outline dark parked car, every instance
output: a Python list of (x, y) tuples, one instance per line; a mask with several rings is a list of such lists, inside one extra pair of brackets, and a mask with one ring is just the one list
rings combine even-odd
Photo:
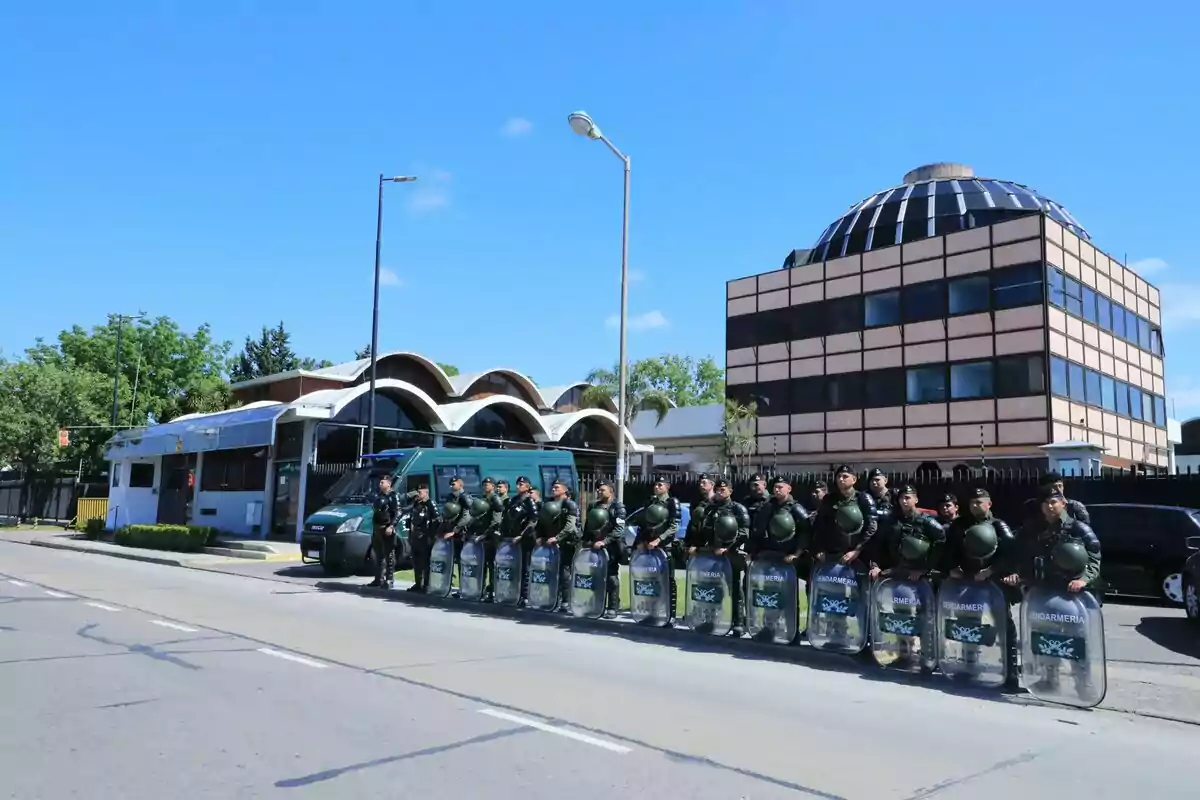
[(1102, 549), (1102, 577), (1107, 584), (1107, 594), (1154, 598), (1176, 606), (1185, 602), (1183, 579), (1184, 564), (1191, 554), (1187, 539), (1200, 536), (1200, 510), (1181, 507), (1121, 503), (1117, 504), (1088, 504), (1092, 526), (1100, 540)]
[(1184, 598), (1184, 606), (1188, 619), (1194, 624), (1200, 625), (1200, 535), (1187, 538), (1187, 545), (1192, 554), (1185, 563), (1182, 579), (1182, 587)]

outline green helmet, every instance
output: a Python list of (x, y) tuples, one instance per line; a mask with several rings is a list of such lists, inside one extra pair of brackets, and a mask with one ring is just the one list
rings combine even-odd
[(852, 499), (842, 503), (837, 508), (835, 515), (835, 522), (839, 530), (847, 534), (856, 534), (863, 528), (864, 520), (862, 512), (856, 499)]
[(739, 527), (738, 520), (731, 511), (723, 511), (717, 513), (713, 522), (713, 529), (716, 540), (721, 543), (727, 543), (732, 541), (736, 537)]
[(481, 518), (488, 514), (491, 510), (491, 506), (487, 499), (482, 497), (473, 497), (470, 503), (469, 509), (472, 517)]
[(1083, 573), (1088, 563), (1088, 554), (1086, 548), (1079, 540), (1065, 540), (1057, 543), (1053, 548), (1051, 554), (1051, 560), (1056, 568), (1066, 575), (1079, 575)]
[(795, 535), (796, 529), (796, 521), (788, 509), (782, 507), (770, 518), (767, 524), (767, 531), (770, 537), (778, 541), (786, 541), (790, 539)]
[(967, 557), (978, 560), (983, 560), (989, 558), (996, 552), (998, 545), (998, 538), (993, 525), (987, 522), (978, 522), (964, 531), (963, 549)]
[(457, 502), (453, 500), (449, 500), (443, 506), (443, 518), (447, 520), (456, 520), (462, 514), (462, 506)]
[(541, 520), (546, 523), (550, 523), (556, 520), (561, 514), (563, 510), (563, 505), (560, 501), (554, 500), (550, 500), (543, 503), (540, 510), (539, 515)]
[(900, 540), (898, 549), (901, 557), (907, 561), (916, 561), (925, 557), (928, 553), (930, 549), (930, 542), (923, 537), (911, 535), (905, 535)]
[(594, 506), (588, 511), (585, 521), (585, 529), (590, 532), (596, 532), (601, 530), (611, 521), (611, 512), (606, 508)]
[(642, 517), (646, 526), (652, 528), (657, 528), (665, 524), (669, 516), (669, 510), (663, 503), (653, 502), (643, 509)]

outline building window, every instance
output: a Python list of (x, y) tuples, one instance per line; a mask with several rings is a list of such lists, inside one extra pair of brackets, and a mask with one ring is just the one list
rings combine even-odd
[(1103, 330), (1112, 332), (1112, 303), (1110, 299), (1098, 294), (1096, 298), (1097, 312), (1097, 321), (1099, 325)]
[(838, 298), (826, 302), (827, 333), (831, 335), (862, 330), (863, 311), (863, 295), (854, 295), (853, 296)]
[(440, 500), (449, 496), (451, 479), (455, 477), (463, 478), (463, 491), (469, 495), (478, 495), (481, 491), (481, 482), (480, 469), (477, 465), (435, 466), (435, 489), (434, 500)]
[(828, 401), (828, 409), (835, 410), (862, 409), (863, 405), (863, 373), (846, 373), (827, 377)]
[(1082, 312), (1084, 319), (1094, 324), (1097, 323), (1096, 301), (1097, 297), (1095, 291), (1083, 285), (1082, 290)]
[(1068, 367), (1069, 375), (1069, 396), (1071, 399), (1081, 403), (1086, 402), (1085, 371), (1084, 366), (1073, 363), (1069, 363)]
[(896, 325), (901, 322), (900, 297), (899, 289), (865, 296), (865, 327), (872, 327)]
[(110, 467), (111, 471), (112, 487), (119, 488), (121, 484), (120, 479), (122, 464), (121, 462), (112, 462)]
[(993, 385), (993, 370), (991, 361), (960, 363), (950, 364), (950, 398), (956, 400), (985, 398), (994, 396)]
[(907, 370), (906, 379), (906, 396), (909, 403), (941, 402), (947, 399), (946, 373), (945, 365), (933, 366), (911, 368)]
[(1063, 397), (1069, 397), (1068, 365), (1064, 359), (1057, 357), (1051, 357), (1051, 390), (1053, 394)]
[(1082, 316), (1082, 297), (1081, 286), (1079, 282), (1069, 277), (1064, 276), (1064, 283), (1065, 309), (1070, 312), (1078, 316)]
[(1154, 424), (1158, 427), (1165, 428), (1167, 424), (1165, 405), (1165, 401), (1164, 397), (1154, 396)]
[(789, 391), (791, 381), (785, 379), (759, 383), (752, 398), (757, 404), (757, 411), (759, 416), (765, 416), (780, 415), (789, 413), (790, 405)]
[(950, 315), (975, 313), (988, 310), (990, 306), (990, 282), (988, 276), (974, 276), (949, 282), (948, 288), (949, 300), (949, 311)]
[(1130, 385), (1129, 395), (1130, 399), (1130, 416), (1136, 420), (1143, 420), (1143, 398), (1141, 390)]
[(995, 383), (996, 395), (1000, 397), (1015, 397), (1042, 394), (1046, 392), (1043, 356), (1037, 355), (1031, 356), (1016, 356), (999, 358), (996, 362)]
[(1112, 412), (1116, 412), (1116, 402), (1115, 398), (1116, 392), (1115, 388), (1116, 384), (1114, 379), (1107, 376), (1101, 375), (1101, 406), (1106, 410)]
[(1101, 375), (1094, 370), (1088, 369), (1085, 372), (1086, 389), (1085, 387), (1086, 402), (1091, 405), (1099, 407), (1102, 406)]
[(727, 318), (726, 329), (726, 345), (728, 349), (738, 349), (750, 347), (757, 345), (755, 337), (756, 329), (754, 323), (755, 314), (746, 314)]
[(262, 492), (265, 488), (266, 480), (267, 448), (239, 448), (205, 452), (201, 472), (201, 491), (222, 492)]
[(1138, 338), (1137, 343), (1140, 348), (1148, 352), (1151, 351), (1152, 345), (1150, 331), (1150, 325), (1148, 321), (1138, 317)]
[(1138, 340), (1138, 324), (1139, 320), (1136, 314), (1127, 308), (1125, 310), (1126, 340), (1136, 345)]
[(868, 372), (865, 376), (865, 408), (883, 408), (903, 405), (906, 400), (905, 372), (903, 368), (889, 368)]
[(1161, 330), (1156, 327), (1151, 327), (1151, 351), (1154, 355), (1161, 356), (1163, 355), (1163, 350)]
[(826, 403), (826, 393), (825, 380), (822, 376), (793, 379), (790, 386), (791, 413), (811, 413), (823, 411)]
[(994, 305), (995, 309), (1004, 309), (1043, 303), (1042, 264), (1023, 264), (994, 271), (992, 277)]
[(1062, 271), (1049, 267), (1046, 269), (1049, 298), (1049, 302), (1053, 305), (1060, 307), (1065, 307), (1064, 278)]
[(129, 488), (150, 488), (154, 486), (155, 466), (153, 463), (132, 463), (130, 470)]
[(944, 281), (932, 281), (908, 286), (903, 289), (903, 318), (906, 323), (910, 323), (943, 318), (946, 314), (945, 285)]
[(1126, 383), (1119, 381), (1115, 381), (1116, 389), (1116, 412), (1121, 415), (1128, 417), (1130, 414), (1130, 394), (1129, 387)]
[(1111, 330), (1114, 335), (1122, 339), (1126, 339), (1126, 321), (1124, 308), (1118, 304), (1112, 303), (1112, 325)]

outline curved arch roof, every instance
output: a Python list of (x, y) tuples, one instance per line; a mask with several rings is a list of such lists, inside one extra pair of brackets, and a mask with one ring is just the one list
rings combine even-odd
[[(588, 419), (596, 419), (604, 423), (615, 438), (620, 428), (616, 416), (602, 409), (589, 408), (567, 413), (550, 415), (542, 417), (543, 421), (552, 441), (558, 441), (569, 432), (572, 427), (582, 421)], [(625, 437), (628, 444), (632, 449), (639, 452), (653, 449), (638, 444), (631, 431), (626, 427)]]
[(549, 387), (538, 387), (538, 392), (541, 398), (543, 407), (550, 409), (554, 408), (564, 395), (576, 388), (585, 388), (590, 385), (585, 381), (578, 381), (574, 383)]
[(976, 178), (970, 167), (956, 164), (935, 164), (921, 167), (907, 174), (903, 183), (873, 194), (853, 205), (842, 215), (827, 226), (808, 255), (805, 263), (815, 263), (945, 234), (989, 225), (1026, 215), (1044, 213), (1081, 237), (1090, 239), (1088, 232), (1063, 206), (1024, 184), (990, 178)]
[[(339, 389), (325, 389), (303, 395), (291, 404), (289, 413), (294, 412), (293, 416), (301, 418), (315, 417), (333, 419), (351, 402), (370, 390), (370, 383), (362, 383)], [(376, 380), (377, 391), (391, 391), (405, 395), (415, 404), (435, 431), (441, 432), (447, 430), (447, 424), (439, 405), (424, 391), (411, 383), (390, 378)]]
[(452, 394), (460, 396), (470, 389), (476, 382), (491, 375), (504, 375), (519, 385), (528, 397), (542, 404), (544, 408), (552, 407), (542, 403), (544, 399), (536, 384), (526, 375), (510, 368), (498, 367), (474, 373), (457, 375), (450, 378), (452, 389)]
[[(355, 380), (361, 377), (370, 367), (371, 359), (366, 358), (309, 371), (309, 375), (345, 380)], [(453, 385), (451, 379), (438, 364), (425, 356), (411, 351), (390, 351), (379, 354), (377, 363), (393, 357), (406, 357), (418, 362), (431, 373), (447, 393), (453, 393)]]

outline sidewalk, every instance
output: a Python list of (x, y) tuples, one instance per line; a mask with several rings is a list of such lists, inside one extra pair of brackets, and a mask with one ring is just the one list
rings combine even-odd
[[(251, 559), (201, 553), (184, 553), (131, 547), (82, 538), (82, 534), (56, 528), (9, 529), (0, 531), (0, 541), (9, 541), (42, 547), (103, 555), (130, 560), (196, 569), (212, 569), (229, 564), (245, 563)], [(278, 550), (285, 551), (253, 560), (254, 563), (300, 563), (299, 546), (293, 543), (271, 543)]]

